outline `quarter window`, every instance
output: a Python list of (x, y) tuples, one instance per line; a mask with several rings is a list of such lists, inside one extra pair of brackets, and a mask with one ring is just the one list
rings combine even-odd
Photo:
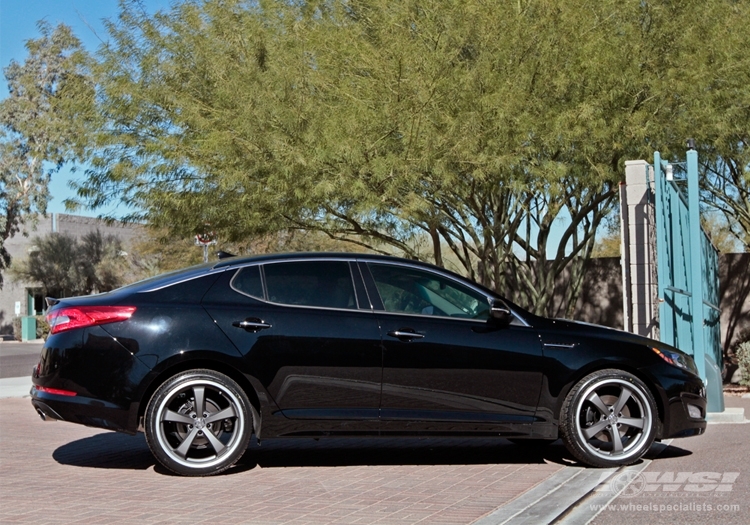
[(232, 288), (244, 294), (261, 299), (264, 297), (262, 283), (260, 273), (260, 267), (256, 265), (240, 269), (238, 273), (234, 277), (231, 282)]
[(350, 270), (347, 261), (296, 261), (287, 263), (265, 264), (264, 269), (268, 298), (271, 302), (293, 305), (351, 309), (357, 308)]
[(402, 266), (368, 263), (386, 311), (389, 312), (485, 320), (489, 318), (489, 302), (485, 296), (457, 282), (438, 274)]

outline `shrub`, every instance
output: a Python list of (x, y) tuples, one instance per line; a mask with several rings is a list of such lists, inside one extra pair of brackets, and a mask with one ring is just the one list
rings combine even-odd
[[(36, 316), (36, 339), (46, 339), (49, 334), (49, 326), (43, 314)], [(21, 317), (14, 317), (12, 321), (13, 329), (13, 336), (16, 341), (22, 341), (22, 324)]]
[(738, 345), (736, 352), (741, 375), (740, 380), (740, 384), (746, 386), (750, 386), (750, 339)]

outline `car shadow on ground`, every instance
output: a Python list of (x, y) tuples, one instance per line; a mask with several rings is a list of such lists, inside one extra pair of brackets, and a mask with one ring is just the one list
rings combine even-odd
[[(341, 438), (313, 439), (265, 439), (259, 447), (253, 440), (242, 460), (225, 474), (244, 472), (256, 468), (350, 466), (371, 465), (466, 465), (489, 464), (532, 464), (555, 463), (568, 466), (579, 466), (559, 440), (550, 445), (531, 446), (517, 445), (500, 438), (381, 438), (353, 439)], [(88, 468), (145, 470), (153, 466), (157, 473), (171, 474), (156, 463), (147, 445), (143, 433), (133, 436), (112, 432), (105, 432), (62, 445), (53, 452), (53, 459), (62, 464)], [(692, 453), (678, 447), (655, 444), (645, 457), (649, 459), (686, 456)]]

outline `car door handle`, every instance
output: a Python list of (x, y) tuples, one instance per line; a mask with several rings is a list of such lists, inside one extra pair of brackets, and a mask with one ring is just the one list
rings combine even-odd
[(233, 326), (241, 328), (249, 332), (256, 332), (263, 329), (271, 328), (273, 325), (266, 323), (262, 320), (258, 318), (248, 318), (242, 321), (236, 321), (232, 323)]
[(413, 331), (401, 329), (400, 330), (396, 330), (388, 332), (387, 335), (398, 339), (404, 341), (409, 341), (415, 339), (420, 339), (426, 337), (422, 334), (420, 334)]

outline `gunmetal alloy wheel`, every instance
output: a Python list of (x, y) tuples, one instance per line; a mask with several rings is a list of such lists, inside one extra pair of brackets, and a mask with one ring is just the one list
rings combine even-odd
[(632, 464), (647, 452), (654, 440), (656, 419), (658, 414), (653, 396), (647, 386), (632, 374), (619, 370), (609, 369), (595, 372), (585, 377), (570, 391), (563, 404), (560, 419), (560, 432), (568, 450), (581, 462), (590, 466), (607, 467)]
[(210, 370), (193, 370), (176, 375), (169, 379), (155, 392), (147, 407), (145, 431), (148, 444), (156, 459), (166, 468), (176, 473), (189, 476), (205, 476), (219, 473), (229, 468), (242, 456), (248, 445), (253, 429), (252, 414), (249, 401), (243, 390), (229, 376)]

